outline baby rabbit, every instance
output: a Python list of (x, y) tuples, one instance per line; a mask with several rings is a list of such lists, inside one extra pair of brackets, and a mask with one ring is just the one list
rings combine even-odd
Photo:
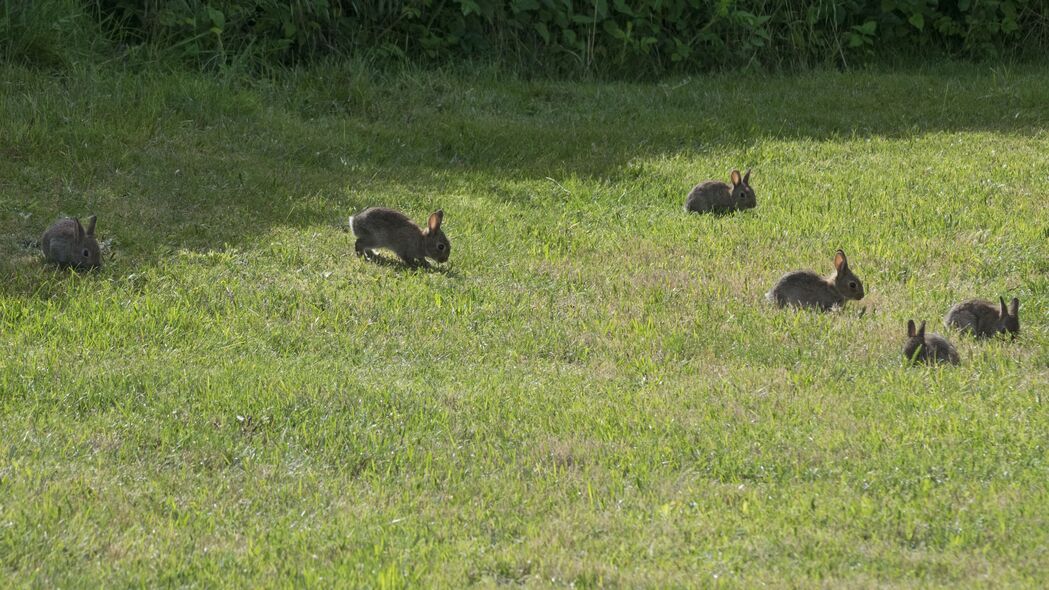
[(1016, 297), (1012, 299), (1010, 307), (1007, 309), (1004, 298), (1000, 297), (1000, 307), (995, 306), (992, 302), (978, 299), (969, 300), (954, 305), (949, 311), (945, 318), (946, 325), (954, 327), (962, 331), (971, 333), (977, 337), (990, 337), (1000, 333), (1008, 333), (1014, 337), (1018, 334), (1020, 329), (1018, 314), (1019, 301)]
[(47, 261), (61, 265), (84, 269), (94, 268), (101, 265), (101, 258), (99, 245), (94, 234), (97, 217), (93, 215), (85, 219), (86, 227), (76, 218), (66, 218), (58, 220), (45, 231), (41, 240), (41, 248)]
[(859, 278), (850, 271), (844, 251), (838, 249), (834, 259), (835, 273), (825, 279), (811, 271), (794, 271), (783, 276), (765, 297), (780, 307), (790, 306), (812, 308), (824, 311), (844, 305), (846, 299), (861, 300), (864, 296), (864, 288)]
[(356, 237), (355, 250), (358, 256), (372, 257), (374, 248), (385, 248), (391, 250), (406, 263), (428, 265), (425, 258), (430, 258), (440, 262), (447, 262), (450, 252), (450, 242), (440, 228), (443, 217), (443, 210), (438, 210), (429, 215), (428, 228), (422, 229), (401, 212), (389, 208), (375, 207), (365, 210), (349, 218), (350, 228)]
[(916, 332), (914, 320), (908, 320), (908, 339), (902, 352), (906, 362), (937, 363), (948, 363), (956, 365), (959, 363), (959, 356), (954, 346), (941, 336), (934, 333), (926, 335), (925, 330), (927, 324), (923, 321)]
[(686, 199), (685, 212), (725, 212), (756, 207), (756, 196), (749, 184), (750, 169), (741, 179), (739, 170), (732, 170), (731, 175), (732, 186), (720, 181), (706, 181), (694, 187)]

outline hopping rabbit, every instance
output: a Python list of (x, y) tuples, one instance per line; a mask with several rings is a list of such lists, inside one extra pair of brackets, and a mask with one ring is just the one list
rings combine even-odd
[(441, 229), (443, 210), (437, 210), (429, 216), (427, 227), (422, 229), (401, 212), (389, 208), (373, 207), (365, 210), (349, 218), (350, 228), (356, 237), (355, 250), (358, 256), (372, 257), (376, 248), (385, 248), (391, 250), (406, 263), (427, 266), (426, 257), (439, 262), (447, 262), (450, 252), (450, 242)]

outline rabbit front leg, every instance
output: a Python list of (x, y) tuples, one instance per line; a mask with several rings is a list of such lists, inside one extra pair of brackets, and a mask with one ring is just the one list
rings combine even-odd
[(366, 260), (373, 260), (376, 256), (374, 249), (375, 245), (364, 238), (360, 238), (355, 241), (355, 252), (358, 257), (362, 257)]

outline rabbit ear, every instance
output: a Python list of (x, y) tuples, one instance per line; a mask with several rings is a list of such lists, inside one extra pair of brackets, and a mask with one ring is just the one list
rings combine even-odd
[(439, 230), (441, 223), (443, 219), (443, 210), (439, 209), (431, 214), (428, 221), (428, 227), (431, 232)]
[(85, 238), (85, 231), (83, 226), (78, 218), (73, 218), (73, 222), (74, 222), (77, 236), (77, 240)]
[(920, 338), (924, 339), (925, 335), (926, 323), (925, 321), (922, 321), (916, 335)]
[(847, 260), (844, 252), (840, 248), (836, 252), (834, 260), (834, 265), (835, 269), (839, 272), (843, 272), (847, 267)]
[(1009, 315), (1007, 306), (1004, 298), (1000, 296), (1000, 317), (1006, 317)]
[(85, 219), (86, 223), (85, 232), (87, 236), (93, 236), (95, 228), (97, 217), (96, 215), (92, 215)]
[(748, 169), (744, 175), (742, 179), (742, 183), (747, 186), (749, 186), (749, 180), (751, 172), (751, 169)]
[(1018, 298), (1012, 298), (1010, 305), (1010, 315), (1016, 317), (1014, 316), (1018, 316), (1018, 312), (1019, 302)]
[(908, 337), (912, 338), (916, 336), (915, 324), (913, 320), (909, 320), (907, 325), (908, 331), (907, 333)]
[(739, 170), (734, 169), (731, 173), (731, 179), (733, 186), (738, 186), (741, 182), (741, 178)]

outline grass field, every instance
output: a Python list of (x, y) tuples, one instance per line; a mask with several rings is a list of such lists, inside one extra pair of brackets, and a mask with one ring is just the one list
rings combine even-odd
[[(1049, 69), (948, 65), (913, 73), (817, 73), (786, 77), (697, 77), (647, 85), (522, 81), (482, 72), (377, 74), (358, 66), (326, 67), (259, 80), (85, 68), (61, 73), (0, 67), (0, 586), (369, 586), (780, 587), (1046, 586), (1049, 566)], [(428, 271), (357, 260), (344, 225), (348, 214), (377, 203), (401, 208), (419, 221), (440, 206), (453, 249), (450, 265)], [(783, 272), (803, 267), (828, 273), (835, 248), (844, 248), (869, 294), (831, 315), (771, 309), (762, 296)], [(79, 275), (44, 266), (33, 242), (55, 217), (95, 213), (107, 254), (103, 270)], [(977, 342), (944, 330), (941, 317), (955, 300), (1019, 296), (1023, 334), (1015, 341)], [(752, 167), (759, 208), (726, 216), (686, 215), (681, 203), (694, 182), (727, 176), (732, 167)], [(905, 368), (900, 353), (909, 318), (922, 319), (958, 344), (959, 368)]]

